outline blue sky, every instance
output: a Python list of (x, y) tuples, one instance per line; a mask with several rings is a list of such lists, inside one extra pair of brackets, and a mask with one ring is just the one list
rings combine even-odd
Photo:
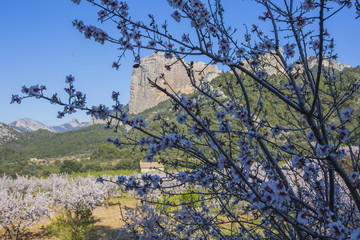
[[(0, 6), (2, 13), (0, 17), (0, 28), (2, 32), (0, 40), (0, 104), (2, 111), (0, 122), (8, 122), (18, 119), (28, 117), (49, 125), (57, 125), (67, 122), (72, 118), (78, 118), (89, 122), (89, 117), (82, 111), (62, 119), (57, 119), (57, 111), (62, 110), (62, 108), (41, 100), (31, 99), (26, 100), (21, 104), (10, 104), (11, 94), (21, 94), (21, 86), (39, 84), (48, 86), (48, 95), (57, 92), (64, 98), (63, 92), (65, 76), (69, 74), (75, 75), (77, 89), (87, 94), (88, 105), (97, 105), (101, 103), (111, 106), (110, 94), (113, 90), (120, 91), (120, 101), (126, 104), (129, 99), (133, 60), (131, 57), (124, 59), (119, 70), (115, 71), (111, 66), (119, 53), (114, 45), (108, 43), (101, 45), (85, 38), (71, 25), (74, 19), (84, 20), (86, 24), (101, 26), (97, 21), (97, 9), (86, 2), (76, 5), (69, 0), (19, 0), (15, 1), (1, 1)], [(354, 10), (347, 9), (326, 24), (328, 29), (335, 39), (339, 60), (354, 67), (360, 64), (359, 58), (360, 54), (360, 19), (356, 20)], [(243, 24), (259, 23), (257, 16), (265, 10), (257, 8), (253, 1), (224, 0), (225, 15), (228, 23), (243, 30)], [(131, 13), (143, 19), (150, 13), (154, 14), (160, 20), (169, 19), (170, 25), (174, 22), (170, 16), (172, 10), (167, 4), (165, 0), (133, 0), (129, 2)], [(187, 30), (177, 27), (175, 33), (179, 34)], [(103, 28), (110, 32), (115, 30), (106, 24)]]

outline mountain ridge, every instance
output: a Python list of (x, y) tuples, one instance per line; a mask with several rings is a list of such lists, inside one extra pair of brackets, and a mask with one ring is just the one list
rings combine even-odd
[(69, 131), (85, 127), (87, 127), (89, 123), (88, 122), (84, 122), (78, 119), (73, 119), (68, 123), (56, 126), (48, 126), (38, 121), (28, 118), (22, 118), (24, 119), (19, 119), (5, 124), (10, 127), (20, 132), (31, 132), (36, 131), (42, 129), (52, 132), (62, 132)]
[[(109, 136), (113, 139), (117, 137), (129, 137), (129, 139), (138, 139), (142, 135), (140, 132), (126, 129), (125, 126), (120, 126), (115, 133), (113, 130), (105, 130), (101, 123), (73, 131), (61, 133), (55, 133), (45, 130), (23, 133), (17, 132), (19, 135), (18, 139), (14, 139), (0, 145), (0, 164), (14, 163), (20, 161), (27, 161), (32, 158), (45, 159), (86, 154), (91, 157), (91, 162), (85, 164), (104, 163), (102, 159), (107, 159), (106, 156), (110, 156), (113, 159), (132, 159), (137, 161), (145, 158), (143, 151), (135, 151), (131, 145), (126, 145), (119, 150), (118, 155), (113, 155), (113, 149), (105, 142)], [(176, 122), (176, 112), (172, 111), (173, 106), (170, 100), (160, 102), (160, 103), (154, 107), (148, 109), (138, 114), (130, 114), (129, 117), (142, 117), (148, 124), (148, 129), (154, 129), (159, 126), (157, 121), (152, 120), (161, 118), (166, 119), (170, 122)], [(360, 66), (349, 69), (344, 69), (344, 72), (335, 74), (341, 74), (344, 81), (348, 82), (352, 79), (360, 79)], [(211, 85), (214, 89), (224, 89), (223, 83), (225, 79), (232, 82), (231, 73), (225, 73), (225, 76), (221, 75), (217, 78), (212, 80)], [(277, 104), (278, 110), (268, 114), (267, 120), (276, 124), (279, 115), (284, 116), (286, 110)], [(212, 113), (209, 109), (209, 105), (202, 105), (201, 113), (206, 115)], [(6, 173), (12, 169), (5, 164), (2, 170), (0, 165), (0, 173)], [(349, 107), (353, 107), (355, 114), (359, 108), (358, 102), (354, 101)], [(257, 96), (250, 95), (249, 100), (253, 103), (257, 102)], [(350, 128), (355, 129), (358, 123), (357, 121), (352, 121)], [(270, 99), (270, 92), (264, 91), (264, 98)], [(167, 161), (174, 161), (167, 155), (162, 157)], [(354, 94), (354, 100), (359, 99), (360, 93)], [(21, 171), (27, 167), (22, 167), (17, 168)], [(195, 99), (197, 93), (193, 93)], [(349, 139), (354, 141), (359, 139)], [(28, 164), (25, 166), (34, 166)], [(125, 106), (126, 111), (128, 106)]]

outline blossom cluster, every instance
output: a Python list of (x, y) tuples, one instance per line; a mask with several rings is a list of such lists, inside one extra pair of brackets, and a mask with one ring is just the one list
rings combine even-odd
[(74, 20), (73, 25), (74, 26), (79, 30), (79, 32), (83, 33), (86, 38), (94, 38), (95, 41), (100, 43), (102, 44), (106, 43), (105, 42), (108, 38), (108, 34), (99, 28), (89, 25), (91, 26), (86, 26), (83, 21)]

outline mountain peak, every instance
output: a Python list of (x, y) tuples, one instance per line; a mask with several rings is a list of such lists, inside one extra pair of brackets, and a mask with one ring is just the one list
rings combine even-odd
[(83, 121), (78, 119), (73, 118), (69, 123), (71, 126), (76, 127), (77, 127), (83, 123)]
[(73, 118), (74, 119), (71, 119), (69, 123), (63, 124), (59, 126), (55, 126), (51, 127), (52, 130), (56, 132), (63, 132), (77, 129), (85, 127), (86, 127), (90, 124), (88, 122), (84, 122), (81, 120)]
[(24, 119), (19, 119), (6, 124), (7, 125), (21, 132), (28, 132), (35, 131), (40, 129), (44, 129), (53, 132), (53, 130), (47, 126), (40, 122), (33, 120), (29, 118), (22, 118)]
[(42, 129), (47, 130), (51, 132), (63, 132), (77, 129), (81, 128), (89, 126), (88, 125), (88, 123), (78, 119), (73, 119), (68, 123), (63, 124), (59, 126), (54, 126), (50, 127), (45, 125), (42, 123), (32, 119), (28, 118), (22, 118), (24, 119), (20, 119), (7, 123), (8, 126), (13, 128), (18, 131), (23, 132), (29, 132), (36, 131)]

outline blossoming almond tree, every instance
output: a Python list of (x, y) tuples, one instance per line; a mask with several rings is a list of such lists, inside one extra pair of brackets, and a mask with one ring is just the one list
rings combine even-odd
[(4, 176), (0, 178), (0, 227), (4, 228), (7, 235), (12, 239), (22, 239), (27, 231), (34, 225), (52, 216), (56, 213), (58, 214), (62, 211), (67, 213), (70, 217), (74, 215), (73, 213), (82, 209), (94, 210), (98, 206), (106, 199), (108, 195), (113, 197), (119, 195), (119, 187), (115, 184), (108, 183), (104, 184), (96, 183), (95, 178), (89, 175), (84, 178), (80, 177), (72, 178), (67, 175), (52, 175), (48, 178), (44, 179), (39, 178), (18, 176), (14, 179)]
[[(161, 238), (161, 229), (165, 239), (170, 228), (181, 230), (191, 225), (195, 237), (206, 239), (211, 235), (220, 239), (360, 239), (360, 218), (359, 157), (354, 146), (359, 133), (354, 111), (349, 106), (359, 85), (357, 79), (347, 79), (333, 69), (332, 60), (337, 58), (334, 37), (326, 30), (326, 24), (335, 15), (347, 8), (354, 8), (358, 18), (360, 14), (360, 5), (358, 1), (332, 1), (328, 0), (282, 1), (257, 0), (261, 13), (259, 18), (273, 26), (268, 32), (256, 25), (244, 31), (243, 37), (235, 39), (236, 26), (228, 26), (224, 20), (225, 11), (220, 0), (166, 0), (173, 10), (168, 15), (176, 21), (189, 26), (181, 38), (176, 38), (167, 24), (159, 24), (153, 15), (149, 15), (149, 22), (138, 21), (128, 15), (129, 6), (125, 1), (111, 0), (86, 0), (99, 9), (99, 22), (112, 21), (121, 36), (113, 37), (97, 27), (86, 25), (82, 20), (74, 20), (73, 25), (87, 38), (91, 38), (100, 43), (111, 42), (120, 49), (119, 59), (112, 64), (117, 70), (125, 53), (133, 54), (136, 68), (141, 65), (141, 50), (146, 49), (164, 53), (165, 57), (181, 63), (188, 73), (189, 80), (198, 93), (195, 97), (189, 98), (163, 87), (166, 82), (166, 75), (148, 80), (152, 87), (169, 96), (177, 114), (177, 123), (169, 123), (160, 117), (156, 120), (162, 121), (162, 127), (156, 130), (148, 129), (144, 119), (138, 117), (131, 119), (118, 100), (118, 93), (111, 94), (115, 104), (110, 108), (103, 105), (87, 107), (85, 95), (74, 87), (74, 77), (70, 75), (66, 77), (68, 101), (61, 101), (57, 94), (48, 97), (44, 93), (46, 87), (37, 85), (23, 88), (24, 96), (13, 95), (12, 102), (20, 103), (24, 98), (37, 97), (65, 107), (58, 115), (60, 118), (79, 109), (87, 111), (91, 116), (107, 120), (109, 128), (114, 123), (127, 125), (144, 134), (141, 139), (107, 139), (120, 147), (127, 144), (137, 144), (143, 149), (147, 149), (146, 161), (151, 161), (164, 152), (181, 153), (188, 161), (179, 160), (175, 164), (187, 169), (161, 177), (146, 174), (139, 178), (119, 176), (116, 183), (145, 196), (152, 189), (161, 189), (165, 192), (172, 187), (163, 184), (175, 179), (173, 188), (180, 185), (202, 187), (197, 193), (201, 202), (217, 201), (217, 210), (193, 204), (180, 203), (183, 216), (173, 213), (176, 226), (167, 226), (159, 222), (156, 237)], [(195, 81), (193, 66), (185, 62), (183, 58), (196, 59), (198, 55), (208, 59), (208, 64), (222, 64), (230, 71), (222, 77), (221, 88), (227, 97), (219, 97), (206, 81)], [(310, 70), (310, 56), (315, 59), (316, 67)], [(344, 162), (345, 156), (349, 165), (346, 170)], [(275, 70), (277, 75), (270, 73), (269, 69)], [(181, 233), (172, 237), (183, 238)], [(78, 5), (81, 0), (71, 0)], [(281, 107), (285, 114), (278, 112)]]
[(51, 215), (50, 205), (52, 204), (52, 199), (45, 193), (41, 192), (36, 180), (33, 178), (27, 178), (18, 176), (16, 180), (11, 179), (4, 176), (0, 179), (0, 226), (4, 228), (8, 236), (12, 239), (16, 240), (21, 238), (24, 232), (36, 223), (44, 220)]

